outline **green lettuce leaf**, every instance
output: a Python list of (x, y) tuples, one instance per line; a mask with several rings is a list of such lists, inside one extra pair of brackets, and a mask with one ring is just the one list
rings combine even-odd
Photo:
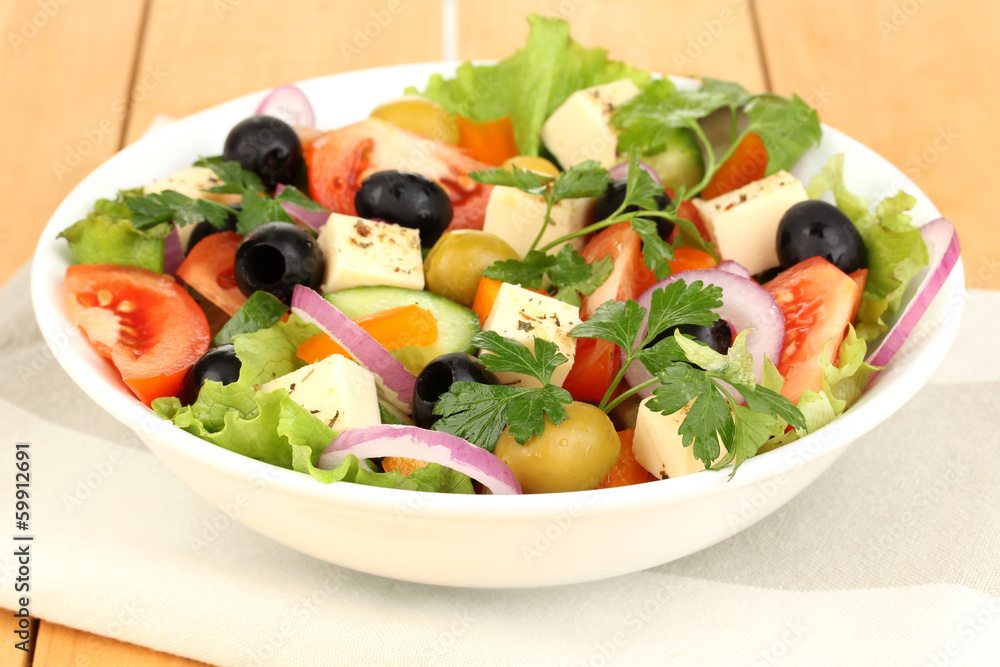
[(365, 469), (355, 455), (349, 454), (341, 464), (335, 468), (327, 470), (318, 468), (313, 464), (309, 448), (297, 445), (293, 450), (293, 470), (311, 475), (315, 479), (326, 484), (344, 481), (371, 486), (430, 492), (469, 494), (474, 493), (472, 481), (468, 476), (442, 465), (431, 463), (406, 476), (396, 471), (379, 473)]
[[(454, 78), (448, 80), (434, 74), (421, 94), (437, 102), (453, 113), (458, 113), (477, 122), (511, 116), (519, 153), (537, 156), (539, 148), (539, 132), (545, 120), (574, 92), (580, 89), (630, 77), (640, 86), (649, 78), (649, 73), (609, 59), (604, 49), (585, 49), (570, 38), (568, 21), (531, 14), (528, 18), (530, 30), (526, 45), (510, 57), (494, 65), (478, 66), (466, 62), (459, 67)], [(415, 88), (409, 88), (407, 93), (419, 93)]]
[(163, 273), (164, 241), (171, 229), (169, 223), (162, 223), (145, 230), (137, 230), (132, 221), (132, 212), (126, 202), (142, 195), (142, 189), (120, 191), (115, 200), (100, 199), (95, 202), (93, 211), (85, 218), (75, 223), (59, 234), (59, 238), (65, 238), (76, 259), (83, 264), (118, 264), (143, 268), (159, 273)]
[(844, 156), (839, 154), (830, 158), (829, 162), (810, 182), (808, 190), (810, 198), (817, 199), (828, 191), (833, 193), (837, 206), (850, 218), (860, 232), (868, 253), (869, 269), (865, 290), (857, 319), (857, 333), (863, 340), (872, 341), (887, 330), (885, 319), (897, 311), (906, 288), (915, 275), (928, 264), (929, 258), (926, 246), (917, 227), (911, 225), (911, 216), (905, 214), (917, 203), (913, 197), (901, 191), (879, 203), (873, 215), (866, 200), (847, 191), (843, 179)]

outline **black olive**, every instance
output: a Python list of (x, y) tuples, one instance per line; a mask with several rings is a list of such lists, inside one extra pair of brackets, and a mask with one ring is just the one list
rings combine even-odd
[(226, 221), (221, 229), (206, 220), (196, 224), (188, 238), (185, 254), (189, 254), (194, 247), (203, 239), (213, 234), (224, 231), (236, 231), (237, 217), (236, 211), (240, 210), (241, 206), (237, 204), (231, 207), (233, 210), (227, 217)]
[(316, 290), (321, 286), (325, 270), (325, 261), (320, 249), (310, 234), (292, 223), (274, 221), (257, 227), (245, 236), (237, 248), (234, 269), (235, 280), (242, 293), (248, 297), (258, 290), (267, 291), (286, 304), (290, 304), (294, 286), (300, 284)]
[(223, 159), (239, 161), (243, 169), (257, 173), (267, 190), (274, 190), (278, 183), (293, 183), (303, 162), (303, 154), (300, 140), (292, 127), (280, 119), (264, 115), (258, 115), (247, 118), (233, 127), (226, 139), (223, 152)]
[(800, 262), (815, 256), (823, 257), (847, 274), (868, 266), (867, 250), (857, 228), (846, 215), (835, 206), (820, 200), (808, 200), (794, 205), (785, 212), (777, 228), (776, 237), (777, 254), (782, 268), (786, 269)]
[(784, 269), (780, 266), (774, 266), (759, 273), (753, 276), (753, 279), (757, 282), (762, 285), (776, 278)]
[(674, 335), (675, 330), (707, 345), (720, 354), (726, 354), (733, 342), (732, 330), (728, 322), (723, 319), (719, 319), (710, 327), (691, 324), (678, 325), (670, 328), (656, 336), (646, 347), (650, 347), (663, 340)]
[(457, 352), (439, 356), (424, 367), (416, 380), (413, 399), (413, 417), (417, 426), (428, 428), (441, 417), (432, 413), (441, 395), (448, 391), (454, 382), (476, 382), (482, 384), (499, 384), (499, 379), (476, 358), (466, 353)]
[(190, 405), (196, 401), (201, 387), (208, 380), (219, 382), (226, 385), (238, 380), (242, 364), (236, 355), (233, 344), (226, 344), (208, 350), (188, 371), (183, 382), (181, 400), (184, 405)]
[(380, 219), (384, 221), (419, 230), (422, 247), (431, 248), (452, 221), (453, 209), (450, 198), (439, 184), (419, 174), (389, 170), (374, 173), (366, 179), (355, 195), (355, 207), (359, 216), (369, 219)]
[[(622, 178), (610, 183), (604, 195), (595, 202), (592, 215), (592, 221), (596, 223), (606, 219), (616, 212), (624, 201), (626, 193), (627, 179)], [(657, 218), (657, 222), (659, 235), (665, 239), (669, 237), (673, 231), (675, 225), (668, 220)], [(672, 203), (670, 198), (665, 192), (656, 196), (657, 210), (664, 210)], [(630, 205), (624, 209), (623, 213), (628, 213), (640, 210), (638, 206)]]

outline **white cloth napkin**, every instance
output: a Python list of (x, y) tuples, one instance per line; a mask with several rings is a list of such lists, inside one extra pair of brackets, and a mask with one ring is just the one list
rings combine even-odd
[[(833, 468), (779, 512), (719, 545), (676, 562), (607, 581), (545, 589), (504, 591), (466, 590), (410, 584), (354, 572), (301, 555), (253, 533), (201, 499), (175, 478), (134, 436), (89, 400), (51, 359), (33, 322), (25, 270), (0, 291), (0, 364), (6, 377), (0, 387), (0, 419), (5, 441), (0, 488), (0, 506), (7, 517), (14, 513), (15, 442), (31, 442), (31, 613), (40, 618), (219, 665), (500, 664), (522, 665), (689, 664), (998, 664), (1000, 660), (1000, 418), (1000, 293), (972, 291), (956, 345), (928, 386), (897, 414), (852, 446)], [(12, 583), (18, 569), (13, 547), (2, 549), (0, 605), (16, 609), (19, 596)], [(17, 533), (11, 516), (7, 540)]]

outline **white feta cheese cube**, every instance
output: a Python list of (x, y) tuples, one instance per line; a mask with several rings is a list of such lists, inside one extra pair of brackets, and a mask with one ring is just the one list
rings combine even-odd
[[(485, 331), (494, 331), (503, 336), (517, 340), (533, 350), (536, 337), (552, 342), (568, 360), (556, 368), (549, 382), (560, 387), (567, 377), (575, 357), (576, 340), (569, 333), (580, 321), (578, 307), (545, 295), (541, 295), (516, 285), (502, 283), (492, 309), (483, 326)], [(502, 383), (528, 387), (540, 387), (540, 383), (535, 379), (521, 374), (504, 372), (497, 374)]]
[[(659, 478), (673, 478), (705, 470), (704, 464), (694, 457), (693, 446), (684, 448), (679, 429), (689, 411), (693, 401), (673, 414), (667, 415), (651, 410), (646, 406), (651, 397), (641, 401), (636, 420), (633, 447), (633, 452), (637, 461), (648, 471)], [(720, 454), (716, 462), (726, 456), (727, 450), (720, 440)]]
[[(491, 233), (503, 239), (522, 257), (527, 253), (545, 220), (546, 205), (542, 196), (529, 194), (512, 187), (495, 186), (491, 193), (486, 211), (483, 231)], [(549, 223), (538, 245), (540, 247), (559, 237), (583, 228), (587, 224), (590, 211), (593, 205), (594, 198), (563, 199), (553, 206)], [(577, 251), (582, 248), (583, 238), (573, 239), (572, 245)], [(549, 250), (549, 254), (556, 254), (564, 243)]]
[(743, 265), (754, 275), (778, 265), (776, 242), (777, 228), (784, 213), (795, 204), (808, 199), (807, 192), (801, 182), (786, 171), (780, 171), (770, 176), (710, 200), (694, 199), (693, 202), (716, 242), (722, 258), (735, 261)]
[(639, 89), (630, 78), (612, 82), (580, 90), (572, 94), (551, 115), (543, 125), (540, 136), (546, 147), (557, 159), (564, 170), (587, 160), (597, 160), (602, 166), (609, 168), (615, 164), (617, 152), (617, 133), (610, 125), (610, 119), (616, 107), (638, 94)]
[(326, 263), (325, 277), (321, 288), (325, 293), (363, 285), (384, 285), (415, 289), (424, 289), (424, 276), (419, 231), (393, 224), (336, 213), (332, 213), (327, 222), (321, 229), (317, 242), (324, 255)]
[(285, 388), (293, 401), (335, 430), (339, 430), (381, 424), (374, 374), (342, 355), (333, 355), (261, 385), (261, 390), (267, 392)]

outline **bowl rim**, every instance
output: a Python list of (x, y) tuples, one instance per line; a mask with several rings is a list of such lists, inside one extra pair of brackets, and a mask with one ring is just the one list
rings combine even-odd
[[(142, 437), (229, 478), (266, 481), (272, 489), (304, 499), (363, 509), (385, 511), (410, 502), (419, 495), (420, 516), (493, 520), (536, 518), (574, 509), (590, 514), (615, 513), (691, 499), (774, 480), (809, 462), (834, 453), (884, 421), (918, 392), (942, 361), (956, 335), (964, 302), (964, 268), (960, 258), (922, 322), (931, 313), (944, 308), (941, 326), (921, 343), (911, 357), (920, 363), (891, 364), (853, 407), (833, 422), (788, 445), (747, 459), (731, 482), (728, 470), (712, 471), (651, 483), (589, 491), (513, 496), (477, 495), (471, 503), (468, 496), (387, 489), (351, 484), (323, 484), (305, 474), (267, 464), (210, 444), (162, 419), (132, 396), (120, 381), (116, 384), (94, 367), (94, 362), (106, 363), (94, 354), (73, 354), (54, 332), (68, 331), (79, 340), (83, 336), (68, 323), (63, 306), (46, 290), (45, 277), (55, 266), (65, 269), (65, 254), (54, 250), (55, 235), (67, 226), (69, 203), (79, 191), (86, 191), (108, 166), (131, 160), (147, 147), (147, 136), (116, 153), (80, 181), (53, 212), (42, 233), (33, 256), (31, 272), (31, 296), (37, 323), (50, 350), (69, 376), (92, 400)], [(430, 73), (449, 74), (459, 65), (459, 61), (436, 61), (362, 69), (311, 78), (294, 84), (307, 89), (381, 75), (396, 75), (422, 83)], [(906, 191), (927, 202), (935, 215), (916, 224), (923, 224), (941, 215), (925, 193), (901, 171), (862, 143), (823, 123), (824, 137), (829, 131), (883, 171), (888, 170)], [(225, 108), (245, 106), (251, 110), (271, 89), (264, 89), (217, 104), (173, 122), (156, 133), (181, 133)], [(962, 289), (963, 298), (939, 302), (956, 289)]]

